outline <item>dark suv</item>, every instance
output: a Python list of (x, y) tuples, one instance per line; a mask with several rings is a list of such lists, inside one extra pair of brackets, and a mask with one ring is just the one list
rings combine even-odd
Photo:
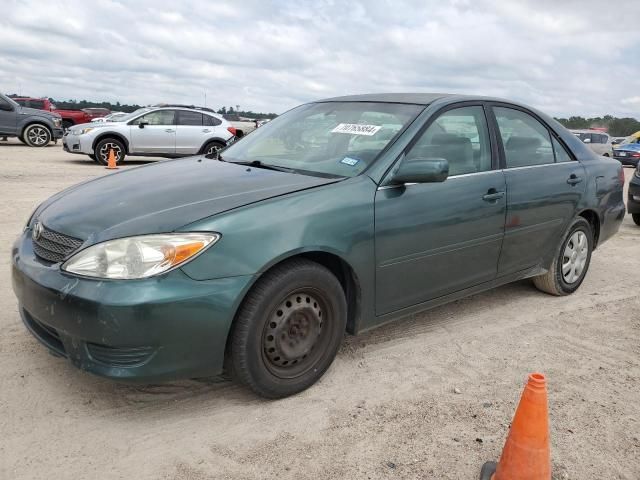
[(24, 143), (29, 146), (36, 147), (43, 147), (49, 144), (53, 140), (61, 138), (63, 134), (61, 117), (56, 113), (21, 106), (10, 98), (0, 93), (0, 137), (17, 137)]

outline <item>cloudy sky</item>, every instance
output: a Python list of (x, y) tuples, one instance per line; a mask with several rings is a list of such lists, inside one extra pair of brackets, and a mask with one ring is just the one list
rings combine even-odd
[(280, 112), (308, 100), (345, 94), (388, 91), (453, 92), (483, 94), (519, 100), (558, 116), (611, 114), (640, 117), (640, 2), (636, 0), (609, 2), (582, 0), (472, 0), (339, 0), (131, 1), (104, 0), (62, 1), (0, 0), (0, 91), (29, 95), (146, 104), (165, 102), (204, 104), (206, 92), (207, 106), (240, 105), (241, 109)]

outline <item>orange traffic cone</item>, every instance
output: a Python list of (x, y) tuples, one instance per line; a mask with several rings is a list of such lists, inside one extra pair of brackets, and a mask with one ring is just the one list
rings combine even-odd
[(546, 384), (545, 376), (540, 373), (534, 373), (529, 375), (528, 381), (523, 392), (509, 431), (507, 439), (498, 463), (488, 462), (483, 465), (480, 478), (484, 480), (551, 480), (550, 444)]
[(113, 149), (110, 149), (109, 151), (108, 164), (106, 168), (109, 169), (118, 169), (117, 164), (116, 166), (116, 161)]

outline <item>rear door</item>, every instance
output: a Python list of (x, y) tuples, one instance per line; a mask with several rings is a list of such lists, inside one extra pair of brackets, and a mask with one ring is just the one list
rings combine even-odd
[(188, 110), (177, 110), (176, 133), (176, 154), (197, 154), (207, 139), (211, 137), (212, 127), (204, 125), (202, 113)]
[(176, 148), (175, 144), (176, 140), (175, 110), (157, 110), (146, 114), (130, 122), (130, 143), (129, 147), (131, 154), (140, 153), (149, 154), (153, 153), (175, 155)]
[(530, 112), (511, 106), (494, 105), (492, 109), (497, 126), (507, 191), (507, 212), (504, 237), (498, 268), (498, 276), (525, 270), (538, 265), (549, 251), (557, 247), (568, 222), (575, 216), (577, 205), (584, 191), (586, 175), (583, 166), (575, 159), (552, 131), (539, 119)]
[(17, 117), (17, 113), (15, 110), (14, 105), (0, 96), (0, 133), (12, 135), (16, 133)]

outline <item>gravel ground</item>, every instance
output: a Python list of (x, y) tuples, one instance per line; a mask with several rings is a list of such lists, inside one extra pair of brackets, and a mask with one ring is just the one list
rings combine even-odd
[(249, 479), (371, 479), (400, 478), (477, 479), (482, 462), (498, 457), (528, 371), (543, 371), (548, 377), (554, 479), (640, 479), (640, 248), (640, 230), (627, 215), (618, 235), (595, 251), (588, 276), (577, 294), (559, 299), (538, 292), (526, 280), (422, 313), (357, 337), (347, 337), (335, 363), (318, 385), (293, 398), (267, 402), (228, 382), (215, 379), (136, 386), (118, 384), (77, 370), (65, 361), (52, 357), (22, 326), (9, 279), (9, 248), (36, 204), (61, 189), (85, 179), (110, 173), (84, 157), (64, 153), (59, 145), (33, 150), (13, 141), (0, 143), (0, 448), (0, 479)]

